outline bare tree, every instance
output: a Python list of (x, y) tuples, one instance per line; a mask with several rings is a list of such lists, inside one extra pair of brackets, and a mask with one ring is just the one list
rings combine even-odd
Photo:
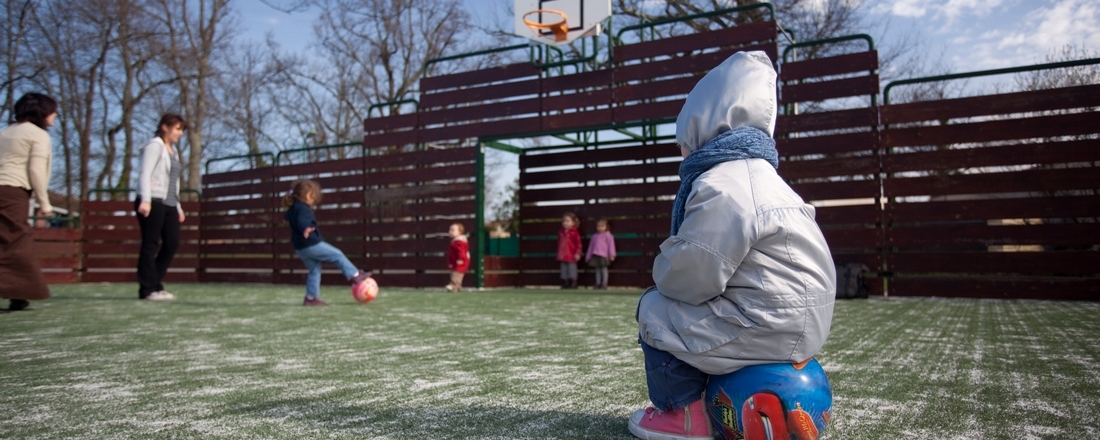
[[(258, 44), (248, 43), (235, 48), (227, 59), (225, 66), (226, 74), (219, 77), (217, 88), (222, 91), (219, 99), (212, 103), (213, 111), (221, 126), (237, 140), (243, 140), (248, 153), (253, 154), (263, 151), (262, 144), (277, 144), (271, 128), (278, 116), (274, 96), (285, 91), (277, 90), (280, 74), (271, 54), (278, 49), (270, 45), (266, 47)], [(261, 157), (256, 157), (253, 162), (254, 166), (263, 166), (270, 165)]]
[(3, 50), (5, 73), (3, 80), (4, 100), (3, 107), (0, 111), (0, 120), (9, 115), (15, 100), (15, 95), (22, 84), (35, 77), (43, 71), (45, 67), (28, 55), (26, 50), (34, 12), (38, 5), (36, 0), (5, 0), (3, 12)]
[(204, 150), (204, 130), (208, 111), (212, 79), (218, 73), (215, 64), (217, 55), (227, 48), (232, 36), (233, 22), (230, 15), (229, 0), (159, 0), (159, 9), (155, 15), (160, 18), (167, 32), (167, 51), (166, 64), (178, 79), (179, 104), (183, 114), (189, 125), (186, 145), (188, 149), (186, 188), (199, 189), (201, 185), (201, 168)]
[[(314, 132), (313, 144), (353, 141), (361, 139), (361, 125), (372, 105), (414, 98), (424, 64), (427, 60), (458, 51), (462, 48), (468, 31), (463, 25), (469, 18), (458, 0), (314, 0), (313, 5), (323, 11), (313, 27), (322, 62), (288, 54), (279, 58), (280, 69), (292, 93), (285, 96), (280, 103), (287, 119), (300, 125), (303, 133)], [(395, 115), (403, 111), (401, 106), (393, 105), (382, 110)]]
[[(62, 119), (62, 143), (67, 155), (75, 150), (79, 158), (79, 193), (86, 198), (90, 181), (89, 163), (92, 155), (93, 131), (100, 126), (96, 103), (108, 54), (114, 43), (114, 34), (117, 24), (113, 18), (99, 12), (105, 8), (101, 2), (93, 1), (72, 3), (55, 0), (45, 4), (36, 21), (37, 31), (45, 43), (40, 53), (50, 63), (51, 77), (46, 82), (46, 87), (63, 104), (67, 118)], [(70, 194), (74, 185), (70, 179), (66, 185)]]

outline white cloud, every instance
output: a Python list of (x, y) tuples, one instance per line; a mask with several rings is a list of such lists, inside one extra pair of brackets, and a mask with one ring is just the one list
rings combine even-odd
[(1025, 27), (1007, 35), (998, 42), (998, 48), (1019, 51), (1029, 51), (1034, 53), (1034, 59), (1038, 59), (1050, 51), (1072, 44), (1095, 49), (1100, 47), (1100, 5), (1091, 0), (1063, 0), (1048, 8), (1042, 8), (1036, 11)]
[(905, 17), (921, 17), (926, 14), (928, 1), (920, 0), (892, 0), (888, 10), (894, 15)]
[(949, 21), (953, 21), (966, 15), (970, 14), (978, 16), (983, 16), (989, 14), (1005, 2), (1002, 0), (949, 0), (940, 8), (940, 13)]

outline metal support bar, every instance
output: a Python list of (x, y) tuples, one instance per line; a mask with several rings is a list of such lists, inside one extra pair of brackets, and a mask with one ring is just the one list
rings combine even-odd
[(802, 47), (808, 47), (853, 40), (866, 40), (869, 46), (867, 51), (873, 51), (875, 48), (873, 37), (867, 34), (854, 34), (852, 35), (802, 42), (791, 44), (785, 48), (782, 57), (784, 63), (789, 62), (788, 55), (795, 49)]
[(563, 140), (569, 142), (573, 145), (578, 146), (583, 146), (587, 144), (577, 139), (571, 138), (562, 134), (553, 134), (552, 137)]
[(476, 224), (473, 230), (477, 235), (475, 235), (477, 244), (473, 261), (476, 261), (475, 287), (480, 288), (484, 287), (484, 260), (486, 245), (486, 235), (484, 230), (485, 214), (484, 204), (485, 200), (484, 196), (485, 188), (485, 149), (480, 143), (477, 148), (476, 165), (475, 222)]
[[(628, 136), (636, 140), (643, 141), (647, 140), (647, 138), (644, 134), (642, 135), (632, 132), (624, 128), (615, 128), (614, 131), (615, 131)], [(643, 133), (644, 133), (646, 127), (642, 125)]]
[(884, 105), (889, 105), (889, 92), (895, 86), (920, 83), (966, 78), (1032, 71), (1100, 64), (1100, 58), (1090, 58), (1086, 59), (1015, 67), (960, 73), (908, 79), (890, 82), (885, 87), (883, 92), (884, 98)]
[(512, 153), (522, 155), (524, 151), (522, 148), (508, 144), (499, 141), (491, 140), (487, 140), (481, 142), (484, 146), (495, 149)]
[(205, 173), (209, 175), (209, 167), (211, 163), (220, 161), (249, 158), (265, 156), (270, 156), (273, 164), (276, 162), (277, 157), (273, 153), (269, 152), (259, 152), (257, 153), (252, 153), (241, 155), (228, 156), (219, 158), (213, 158), (206, 161), (205, 166)]
[(358, 142), (349, 142), (345, 143), (306, 147), (294, 149), (284, 150), (275, 155), (274, 165), (279, 165), (282, 155), (298, 152), (306, 152), (327, 149), (346, 147), (351, 146), (362, 145), (362, 141)]

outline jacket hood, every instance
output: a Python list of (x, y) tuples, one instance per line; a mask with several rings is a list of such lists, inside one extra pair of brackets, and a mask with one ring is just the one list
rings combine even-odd
[(678, 144), (689, 151), (695, 151), (720, 134), (742, 126), (756, 127), (773, 136), (777, 112), (776, 73), (769, 57), (762, 51), (737, 52), (704, 76), (696, 85), (688, 96), (676, 122), (676, 139)]

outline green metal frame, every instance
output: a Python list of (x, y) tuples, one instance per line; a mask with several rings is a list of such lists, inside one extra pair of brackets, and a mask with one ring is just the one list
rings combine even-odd
[(477, 262), (475, 268), (476, 272), (475, 281), (475, 287), (480, 288), (484, 287), (484, 258), (486, 250), (486, 236), (484, 229), (485, 212), (484, 207), (485, 173), (485, 151), (483, 145), (479, 144), (477, 147), (475, 178), (475, 231), (477, 239), (477, 243), (474, 260)]
[(852, 35), (844, 36), (810, 41), (794, 43), (785, 48), (782, 55), (782, 60), (784, 63), (789, 62), (788, 55), (795, 49), (802, 47), (808, 47), (854, 40), (866, 40), (869, 46), (867, 51), (871, 51), (875, 50), (874, 38), (867, 34), (854, 34)]
[(275, 155), (274, 165), (280, 165), (281, 157), (285, 154), (314, 151), (327, 149), (338, 148), (360, 145), (364, 144), (361, 142), (349, 142), (345, 143), (316, 146), (312, 146), (294, 149), (283, 150)]
[(272, 161), (272, 165), (276, 163), (277, 157), (274, 153), (268, 152), (259, 152), (257, 153), (251, 153), (243, 155), (239, 155), (229, 156), (217, 158), (208, 159), (205, 164), (205, 174), (209, 174), (209, 166), (213, 162), (240, 159), (264, 156), (270, 156)]
[(775, 21), (775, 8), (773, 4), (766, 2), (761, 2), (753, 4), (723, 9), (679, 17), (672, 17), (625, 27), (616, 34), (614, 39), (620, 46), (622, 41), (621, 36), (626, 31), (650, 28), (666, 24), (681, 22), (695, 19), (728, 14), (734, 12), (762, 8), (769, 9), (771, 21)]
[[(419, 102), (415, 99), (410, 98), (406, 99), (392, 101), (382, 102), (370, 105), (368, 108), (367, 117), (370, 118), (371, 114), (374, 109), (383, 107), (388, 106), (405, 104), (412, 103), (416, 108), (419, 112)], [(380, 116), (385, 116), (381, 113), (380, 111)]]
[(893, 87), (902, 85), (958, 79), (985, 76), (1041, 70), (1080, 66), (1100, 64), (1100, 58), (1089, 58), (1078, 60), (1039, 64), (1007, 68), (978, 71), (899, 80), (888, 83), (883, 90), (884, 100), (884, 105), (889, 105), (889, 92)]

